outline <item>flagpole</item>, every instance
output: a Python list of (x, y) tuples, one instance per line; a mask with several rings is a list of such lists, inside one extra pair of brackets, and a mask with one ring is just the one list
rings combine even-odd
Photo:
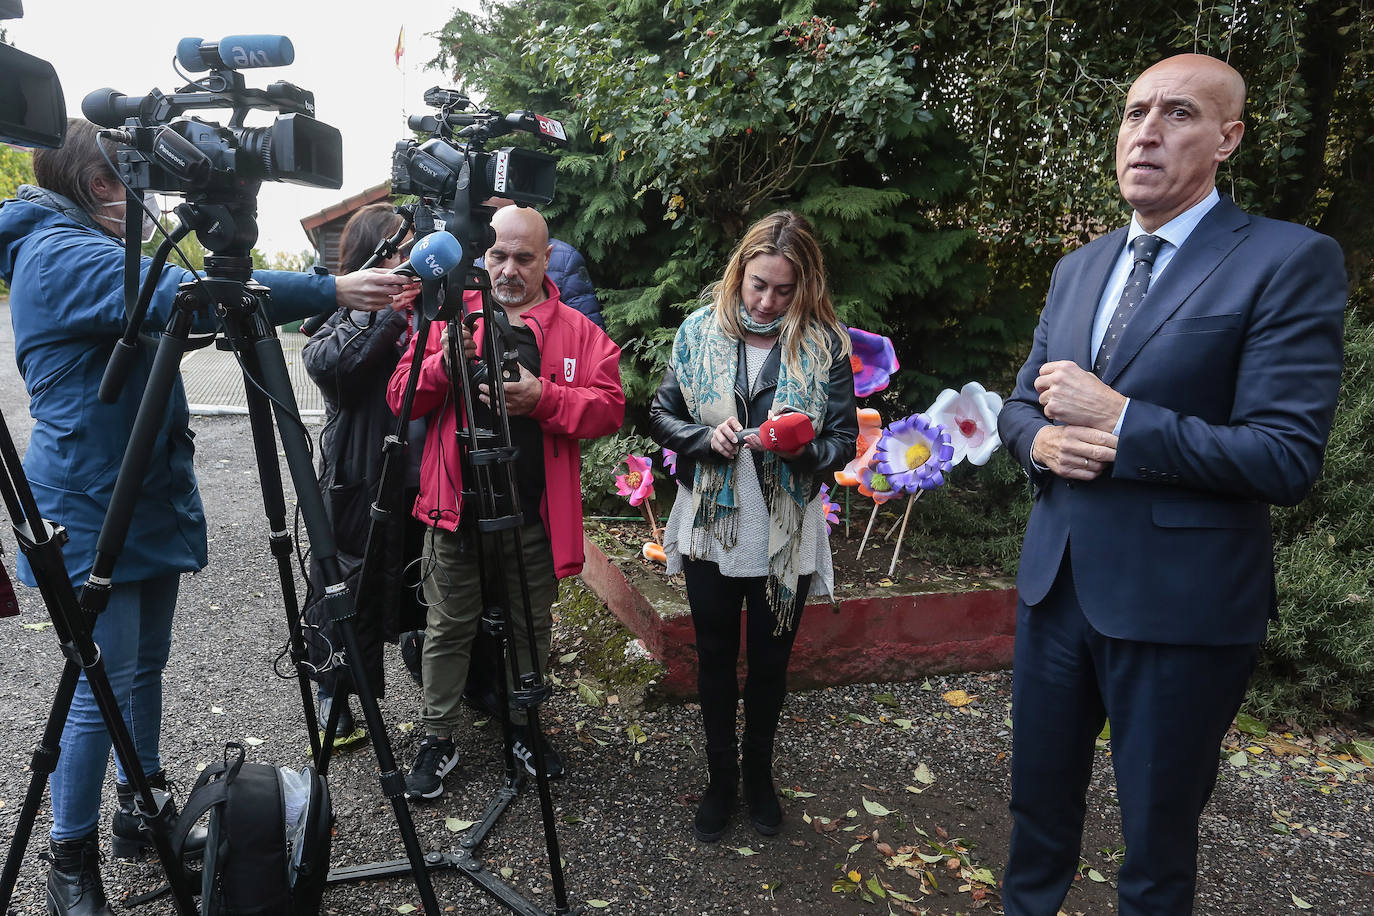
[(396, 64), (401, 73), (401, 92), (400, 105), (403, 130), (408, 130), (406, 110), (407, 74), (404, 62), (405, 54), (404, 31), (404, 24), (402, 24), (398, 35), (396, 53)]

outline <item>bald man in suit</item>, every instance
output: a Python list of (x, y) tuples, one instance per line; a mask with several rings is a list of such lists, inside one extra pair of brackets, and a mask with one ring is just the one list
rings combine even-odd
[(1220, 742), (1238, 709), (1275, 605), (1270, 505), (1294, 505), (1309, 491), (1319, 473), (1340, 384), (1346, 280), (1341, 251), (1333, 240), (1303, 227), (1247, 214), (1215, 189), (1216, 170), (1240, 144), (1245, 86), (1240, 74), (1218, 59), (1192, 54), (1171, 57), (1145, 70), (1129, 90), (1115, 148), (1120, 193), (1134, 211), (1131, 223), (1065, 256), (1056, 267), (1030, 353), (998, 422), (1003, 441), (1031, 477), (1035, 498), (1021, 556), (1013, 690), (1012, 840), (1003, 893), (1008, 916), (1055, 916), (1076, 873), (1095, 739), (1108, 719), (1127, 852), (1117, 882), (1122, 916), (1191, 913), (1195, 885), (1198, 820), (1216, 782)]

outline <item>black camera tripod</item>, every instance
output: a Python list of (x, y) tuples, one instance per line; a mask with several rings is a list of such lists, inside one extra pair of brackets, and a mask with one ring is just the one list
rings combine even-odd
[[(450, 400), (460, 412), (457, 434), (464, 479), (463, 499), (476, 508), (474, 536), (483, 610), (480, 627), (492, 637), (516, 687), (508, 691), (506, 678), (497, 665), (497, 699), (503, 735), (505, 779), (488, 803), (481, 819), (462, 836), (458, 853), (431, 852), (426, 859), (433, 868), (454, 867), (507, 908), (523, 916), (545, 916), (545, 912), (508, 884), (474, 855), (526, 782), (513, 753), (512, 704), (526, 714), (557, 916), (584, 911), (568, 903), (552, 798), (545, 766), (538, 707), (552, 693), (540, 670), (525, 565), (521, 527), (523, 520), (514, 465), (518, 451), (512, 443), (503, 382), (518, 380), (518, 352), (504, 310), (494, 306), (489, 275), (485, 269), (472, 267), (451, 302), (447, 300), (448, 283), (443, 279), (422, 283), (422, 302), (406, 387), (394, 434), (387, 437), (377, 501), (374, 505), (361, 578), (364, 582), (378, 558), (379, 527), (406, 508), (395, 504), (401, 488), (388, 483), (404, 466), (407, 444), (405, 439), (432, 320), (448, 322), (447, 364), (450, 368)], [(512, 553), (520, 584), (520, 604), (529, 650), (526, 658), (519, 658), (509, 628), (511, 601), (504, 573)], [(402, 873), (406, 862), (393, 861), (330, 871), (329, 882), (360, 880)], [(464, 320), (471, 331), (479, 318), (483, 324), (480, 358), (475, 365), (463, 357), (458, 326)], [(419, 204), (403, 215), (414, 220), (417, 239), (433, 230), (433, 216), (427, 204)], [(481, 426), (475, 411), (479, 383), (489, 381), (490, 425)], [(463, 316), (463, 293), (480, 291), (481, 311)]]
[[(161, 266), (175, 241), (193, 229), (203, 238), (221, 238), (233, 254), (206, 257), (206, 278), (183, 284), (174, 301), (171, 317), (160, 340), (98, 541), (92, 573), (82, 595), (82, 606), (98, 614), (108, 600), (110, 577), (124, 543), (157, 433), (199, 314), (212, 313), (223, 333), (222, 346), (235, 352), (241, 364), (271, 551), (276, 558), (303, 707), (316, 764), (327, 762), (319, 737), (291, 562), (293, 549), (276, 448), (275, 422), (313, 554), (324, 574), (324, 603), (343, 638), (347, 658), (359, 658), (354, 625), (354, 597), (342, 579), (333, 532), (311, 462), (308, 434), (300, 419), (280, 343), (267, 314), (271, 291), (251, 279), (251, 260), (246, 253), (256, 232), (250, 201), (237, 200), (227, 204), (184, 203), (175, 210), (181, 224), (155, 256), (149, 282), (129, 316), (127, 337), (116, 350), (127, 360)], [(383, 794), (390, 800), (425, 913), (438, 916), (439, 908), (406, 801), (404, 775), (398, 771), (375, 694), (365, 676), (352, 681), (372, 738)], [(101, 389), (101, 398), (112, 397), (121, 383), (118, 360), (113, 360)], [(169, 883), (177, 889), (180, 867), (168, 870)]]

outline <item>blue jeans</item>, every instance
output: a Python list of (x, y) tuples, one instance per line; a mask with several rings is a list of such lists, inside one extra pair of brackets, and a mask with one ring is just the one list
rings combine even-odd
[[(169, 655), (172, 620), (177, 598), (179, 574), (113, 586), (107, 608), (96, 620), (93, 637), (100, 649), (105, 671), (133, 740), (145, 775), (161, 770), (159, 744), (162, 707), (162, 674)], [(61, 755), (50, 782), (53, 813), (52, 839), (60, 841), (80, 838), (95, 830), (99, 822), (101, 792), (112, 743), (84, 673), (80, 677), (61, 740)], [(116, 761), (117, 779), (128, 782), (122, 766)]]

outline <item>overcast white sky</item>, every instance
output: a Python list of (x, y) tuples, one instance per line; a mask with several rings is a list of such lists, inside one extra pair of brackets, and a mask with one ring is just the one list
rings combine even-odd
[[(122, 4), (89, 0), (24, 0), (24, 18), (1, 22), (14, 46), (52, 62), (61, 80), (69, 116), (80, 116), (82, 99), (93, 90), (108, 86), (136, 98), (156, 87), (168, 94), (183, 84), (171, 66), (178, 40), (190, 36), (214, 40), (233, 34), (283, 34), (293, 41), (296, 61), (288, 67), (243, 70), (248, 87), (261, 88), (282, 79), (315, 93), (317, 118), (339, 129), (343, 137), (343, 187), (336, 191), (266, 181), (259, 195), (260, 250), (294, 252), (310, 248), (299, 219), (390, 177), (390, 154), (396, 140), (411, 136), (403, 115), (428, 111), (421, 96), (430, 85), (451, 85), (447, 75), (422, 68), (437, 52), (437, 42), (427, 35), (440, 29), (457, 7), (476, 8), (476, 0), (427, 0), (397, 4), (365, 4), (357, 0), (128, 0)], [(221, 124), (228, 120), (227, 110), (210, 109), (192, 113)], [(404, 25), (405, 52), (398, 70), (394, 55), (398, 33)], [(248, 117), (250, 127), (269, 123), (271, 115), (260, 111)]]

